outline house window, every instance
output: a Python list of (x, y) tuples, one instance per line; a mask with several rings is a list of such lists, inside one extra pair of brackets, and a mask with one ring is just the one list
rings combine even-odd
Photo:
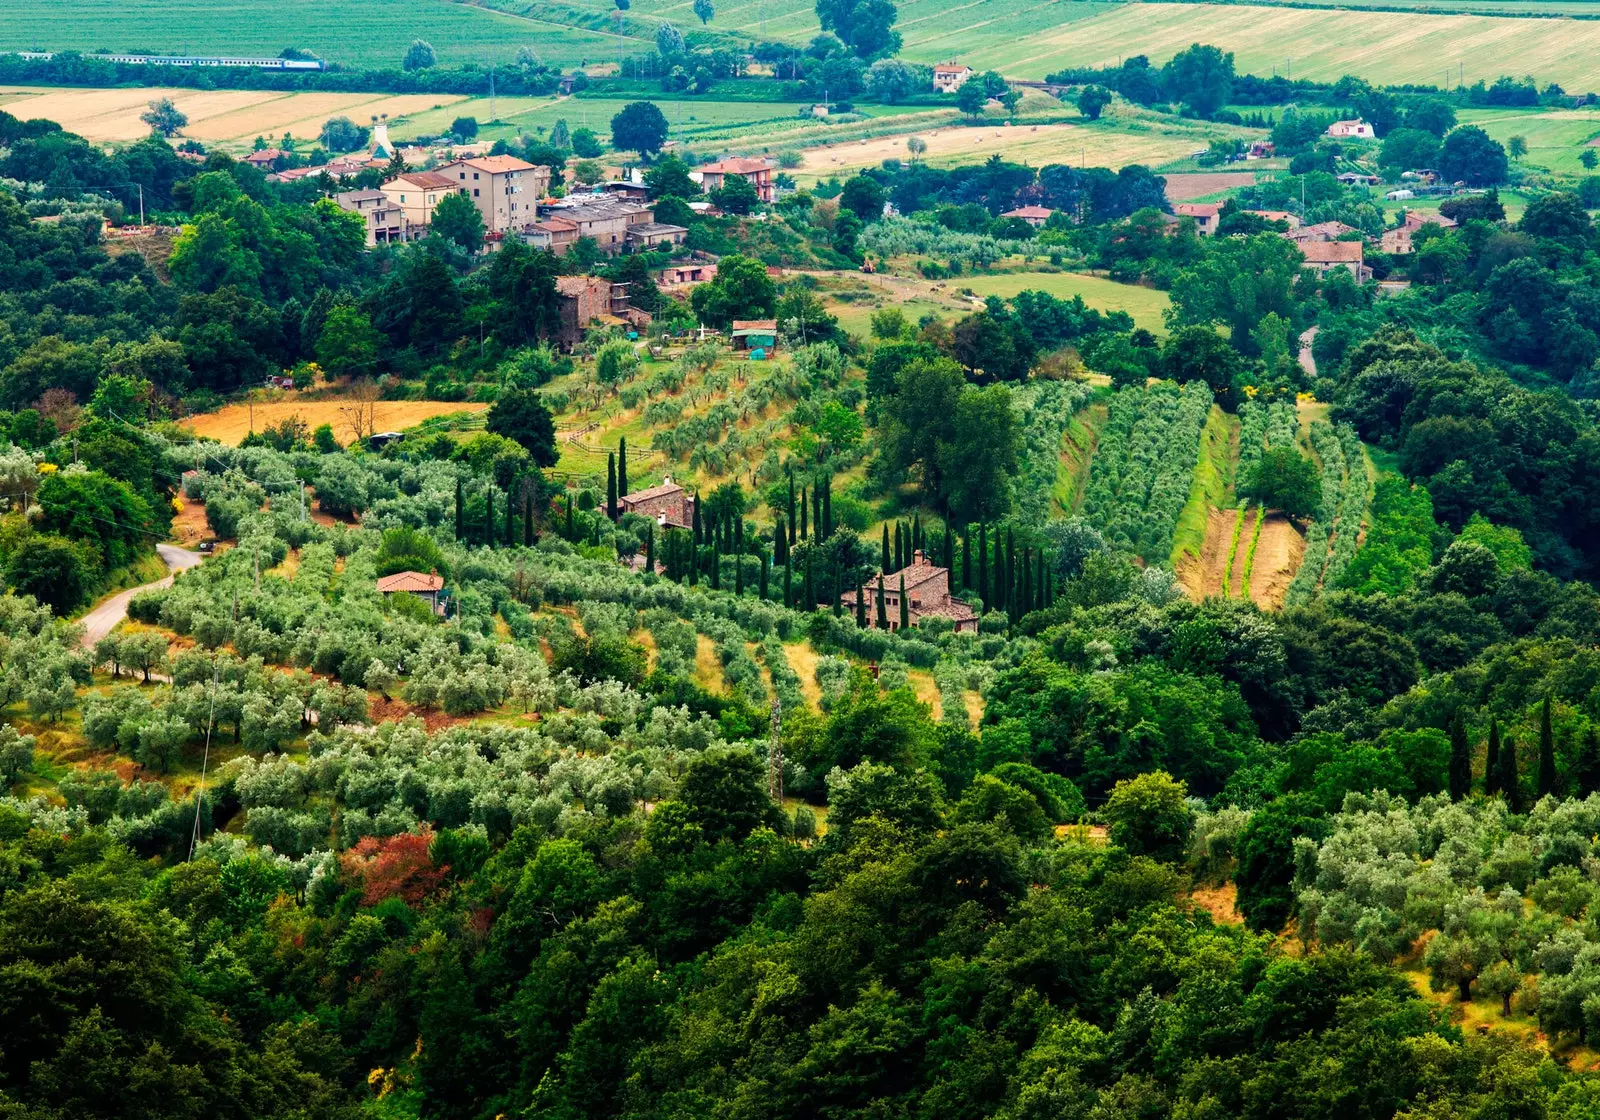
[(473, 197), (479, 197), (481, 191), (477, 188), (473, 188)]
[(480, 178), (479, 173), (474, 172), (473, 176), (473, 180), (476, 181)]
[(460, 180), (464, 181), (466, 177), (464, 171), (457, 173)]

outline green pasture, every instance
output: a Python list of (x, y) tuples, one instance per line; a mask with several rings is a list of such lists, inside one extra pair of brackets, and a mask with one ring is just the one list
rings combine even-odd
[[(0, 0), (0, 50), (59, 50), (217, 54), (277, 55), (289, 45), (308, 49), (329, 60), (354, 67), (398, 66), (413, 38), (427, 39), (435, 48), (442, 65), (457, 66), (472, 62), (510, 64), (518, 48), (530, 46), (547, 62), (569, 68), (585, 61), (605, 61), (617, 57), (619, 40), (614, 34), (539, 21), (446, 0), (367, 0), (345, 4), (297, 0), (237, 0), (221, 5), (195, 0), (66, 0), (46, 4), (31, 0)], [(629, 53), (644, 45), (629, 40)]]
[(1514, 136), (1522, 136), (1528, 143), (1528, 154), (1518, 162), (1525, 168), (1545, 170), (1558, 175), (1581, 176), (1592, 174), (1578, 160), (1590, 140), (1600, 137), (1600, 109), (1554, 110), (1530, 109), (1526, 110), (1466, 110), (1457, 115), (1460, 123), (1477, 125), (1504, 145)]
[(1166, 293), (1156, 289), (1124, 284), (1096, 275), (1071, 272), (1048, 273), (1023, 271), (963, 276), (948, 283), (955, 289), (970, 288), (980, 299), (992, 295), (1009, 298), (1024, 290), (1037, 290), (1065, 300), (1080, 295), (1089, 306), (1105, 311), (1125, 311), (1133, 317), (1136, 325), (1159, 335), (1165, 333), (1163, 314), (1171, 302)]

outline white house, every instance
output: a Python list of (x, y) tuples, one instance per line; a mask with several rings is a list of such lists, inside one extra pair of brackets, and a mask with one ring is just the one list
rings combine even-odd
[(1333, 138), (1356, 139), (1376, 139), (1375, 131), (1372, 125), (1359, 119), (1353, 120), (1334, 121), (1326, 130), (1326, 136)]

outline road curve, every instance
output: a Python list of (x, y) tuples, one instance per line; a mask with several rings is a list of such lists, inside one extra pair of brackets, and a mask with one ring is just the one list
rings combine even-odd
[(90, 649), (100, 640), (108, 635), (127, 615), (127, 610), (132, 597), (143, 591), (170, 585), (173, 579), (172, 573), (196, 566), (204, 559), (203, 554), (176, 546), (163, 543), (156, 546), (159, 555), (169, 569), (169, 575), (160, 580), (123, 591), (113, 596), (86, 614), (80, 621), (85, 630), (81, 645)]

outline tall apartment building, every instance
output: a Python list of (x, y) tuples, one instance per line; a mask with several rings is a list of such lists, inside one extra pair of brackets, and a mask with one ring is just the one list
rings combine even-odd
[(440, 167), (438, 173), (448, 178), (474, 201), (482, 215), (486, 230), (491, 233), (500, 233), (521, 228), (537, 220), (537, 204), (549, 188), (551, 178), (550, 169), (511, 156), (501, 155), (461, 159)]

